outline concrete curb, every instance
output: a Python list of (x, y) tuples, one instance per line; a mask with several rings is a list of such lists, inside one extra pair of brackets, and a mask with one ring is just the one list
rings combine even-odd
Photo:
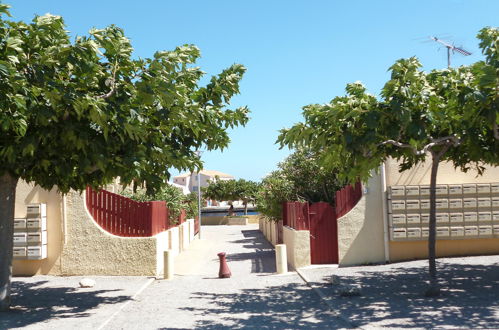
[(311, 282), (306, 276), (300, 269), (294, 269), (301, 278), (324, 302), (335, 317), (346, 323), (349, 327), (350, 328), (361, 328), (356, 324), (351, 321), (344, 315), (335, 308), (335, 306), (330, 303), (327, 299), (323, 292), (319, 289), (311, 285)]

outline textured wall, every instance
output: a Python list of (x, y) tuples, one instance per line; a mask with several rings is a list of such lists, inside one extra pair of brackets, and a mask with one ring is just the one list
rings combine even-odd
[(283, 230), (283, 242), (286, 246), (288, 261), (290, 267), (295, 269), (311, 265), (310, 246), (310, 235), (308, 230), (302, 230), (298, 231), (284, 225)]
[(376, 175), (368, 181), (367, 188), (367, 192), (350, 212), (338, 219), (338, 236), (339, 262), (340, 266), (345, 266), (384, 262), (385, 257), (384, 252), (383, 220), (382, 197), (382, 184), (380, 175)]

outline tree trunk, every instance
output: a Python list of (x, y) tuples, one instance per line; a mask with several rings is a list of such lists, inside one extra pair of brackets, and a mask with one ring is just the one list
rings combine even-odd
[(247, 215), (247, 206), (248, 202), (246, 201), (242, 204), (244, 204), (244, 214)]
[(10, 301), (12, 270), (13, 246), (13, 225), (15, 201), (15, 195), (18, 178), (13, 177), (7, 173), (0, 176), (0, 312), (9, 310)]

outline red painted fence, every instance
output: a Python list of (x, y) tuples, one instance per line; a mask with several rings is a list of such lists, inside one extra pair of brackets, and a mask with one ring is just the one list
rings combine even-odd
[[(95, 221), (105, 230), (114, 235), (125, 237), (150, 237), (168, 229), (169, 227), (168, 209), (164, 201), (140, 202), (134, 201), (126, 197), (103, 190), (98, 192), (87, 186), (86, 193), (86, 202), (87, 208)], [(181, 223), (185, 221), (185, 210), (178, 221)]]
[(309, 230), (310, 234), (311, 262), (314, 264), (338, 263), (337, 219), (343, 216), (351, 210), (358, 202), (362, 196), (362, 187), (359, 182), (354, 185), (345, 187), (336, 193), (335, 200), (335, 207), (323, 202), (313, 204), (296, 202), (287, 202), (283, 204), (283, 225), (288, 226), (296, 230)]

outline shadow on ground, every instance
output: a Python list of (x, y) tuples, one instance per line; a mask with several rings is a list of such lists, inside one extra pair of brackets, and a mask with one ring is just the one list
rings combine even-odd
[(10, 311), (0, 313), (0, 329), (7, 329), (26, 326), (56, 318), (78, 318), (90, 316), (90, 310), (102, 304), (113, 304), (132, 299), (128, 296), (123, 295), (111, 297), (102, 296), (113, 291), (120, 291), (118, 290), (103, 290), (81, 289), (70, 287), (43, 287), (48, 281), (41, 281), (29, 283), (14, 281), (12, 284), (12, 307)]
[(200, 299), (208, 301), (207, 308), (199, 309), (186, 307), (182, 309), (195, 314), (197, 321), (195, 325), (196, 329), (270, 328), (277, 329), (285, 328), (324, 329), (345, 328), (345, 323), (333, 315), (311, 289), (304, 284), (287, 284), (289, 285), (270, 286), (260, 289), (244, 289), (237, 293), (227, 294), (196, 292), (191, 295), (190, 299)]
[(392, 269), (387, 272), (377, 271), (356, 271), (357, 277), (340, 275), (340, 283), (359, 283), (362, 287), (362, 296), (356, 297), (340, 297), (336, 288), (329, 283), (330, 276), (324, 277), (319, 281), (311, 283), (314, 287), (319, 288), (326, 296), (329, 301), (341, 311), (342, 315), (358, 326), (380, 323), (385, 327), (416, 327), (431, 328), (444, 326), (454, 328), (499, 328), (499, 264), (486, 265), (472, 265), (447, 263), (441, 265), (438, 273), (443, 288), (441, 297), (435, 298), (426, 298), (423, 294), (428, 276), (426, 267), (404, 267)]
[(227, 254), (227, 261), (234, 261), (251, 260), (252, 264), (251, 273), (276, 273), (275, 258), (275, 254), (273, 246), (268, 242), (258, 230), (242, 230), (242, 233), (245, 238), (240, 240), (230, 241), (230, 243), (242, 245), (243, 248), (248, 249), (249, 252), (244, 253)]

